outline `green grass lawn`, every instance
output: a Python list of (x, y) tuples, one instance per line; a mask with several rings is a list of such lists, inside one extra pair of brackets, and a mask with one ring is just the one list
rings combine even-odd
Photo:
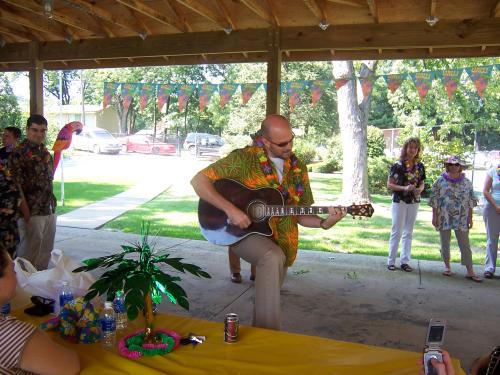
[[(301, 249), (364, 254), (386, 256), (391, 226), (390, 209), (391, 197), (383, 195), (372, 195), (373, 202), (379, 207), (372, 218), (365, 220), (357, 220), (347, 217), (330, 230), (326, 231), (320, 229), (300, 228), (300, 240), (299, 245)], [(164, 236), (193, 239), (203, 239), (198, 227), (197, 214), (197, 207), (198, 199), (190, 187), (186, 187), (184, 195), (178, 195), (174, 196), (167, 191), (156, 198), (136, 209), (130, 211), (106, 224), (105, 228), (111, 228), (133, 233), (139, 233), (142, 220), (150, 220), (152, 232), (160, 236)], [(427, 201), (423, 201), (420, 207), (420, 211), (414, 231), (412, 253), (413, 259), (440, 260), (439, 246), (439, 235), (425, 217), (429, 217), (431, 210), (427, 205)], [(327, 202), (335, 200), (341, 192), (341, 176), (333, 175), (312, 174), (311, 183), (316, 202)], [(475, 215), (475, 225), (470, 234), (474, 262), (480, 264), (484, 262), (484, 250), (486, 242), (484, 224), (481, 216)], [(460, 261), (460, 254), (455, 240), (452, 239), (452, 259), (455, 263)]]
[(68, 212), (83, 206), (108, 198), (127, 190), (130, 186), (126, 184), (114, 184), (98, 182), (70, 181), (67, 181), (64, 183), (65, 197), (65, 205), (61, 206), (61, 191), (60, 182), (54, 182), (53, 186), (55, 195), (58, 201), (57, 214), (61, 215)]

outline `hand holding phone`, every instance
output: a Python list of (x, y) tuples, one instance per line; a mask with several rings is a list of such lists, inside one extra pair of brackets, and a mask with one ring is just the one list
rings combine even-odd
[(424, 370), (426, 375), (438, 375), (438, 373), (432, 364), (430, 360), (434, 359), (440, 362), (443, 362), (443, 354), (441, 349), (444, 342), (444, 338), (446, 326), (446, 321), (443, 319), (431, 319), (429, 323), (424, 350), (423, 356), (423, 360)]

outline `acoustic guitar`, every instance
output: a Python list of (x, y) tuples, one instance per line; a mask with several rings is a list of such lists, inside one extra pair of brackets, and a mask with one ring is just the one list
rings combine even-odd
[[(279, 190), (269, 187), (252, 189), (232, 179), (219, 179), (214, 184), (215, 190), (248, 215), (252, 222), (248, 228), (240, 228), (229, 223), (227, 215), (221, 210), (201, 199), (199, 200), (198, 215), (201, 232), (208, 241), (218, 245), (231, 245), (251, 234), (258, 234), (270, 237), (273, 233), (269, 223), (270, 218), (274, 216), (307, 215), (315, 215), (328, 214), (328, 206), (290, 206), (284, 205), (284, 199)], [(371, 217), (374, 211), (372, 204), (356, 204), (346, 207), (347, 213), (355, 217)]]

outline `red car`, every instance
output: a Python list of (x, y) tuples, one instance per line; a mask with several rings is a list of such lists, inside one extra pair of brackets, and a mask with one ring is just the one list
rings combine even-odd
[(155, 154), (172, 155), (177, 153), (176, 147), (174, 144), (161, 142), (156, 140), (154, 142), (152, 137), (145, 135), (132, 135), (127, 137), (124, 143), (124, 147), (125, 151), (130, 152), (150, 153)]

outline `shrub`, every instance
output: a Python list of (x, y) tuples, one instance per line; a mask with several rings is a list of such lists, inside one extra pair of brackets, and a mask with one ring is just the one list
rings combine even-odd
[(368, 179), (370, 191), (371, 193), (384, 194), (388, 194), (387, 184), (387, 180), (391, 166), (395, 161), (384, 156), (377, 156), (379, 157), (369, 158), (368, 161)]
[(342, 167), (338, 160), (336, 159), (328, 159), (326, 162), (318, 166), (317, 171), (323, 173), (331, 173), (335, 172), (340, 171)]
[(300, 160), (306, 164), (310, 164), (315, 160), (316, 156), (316, 145), (309, 141), (302, 139), (297, 139), (294, 143), (294, 151), (296, 155)]
[(367, 126), (367, 154), (369, 158), (379, 157), (384, 155), (385, 144), (383, 132), (382, 130), (373, 126)]

